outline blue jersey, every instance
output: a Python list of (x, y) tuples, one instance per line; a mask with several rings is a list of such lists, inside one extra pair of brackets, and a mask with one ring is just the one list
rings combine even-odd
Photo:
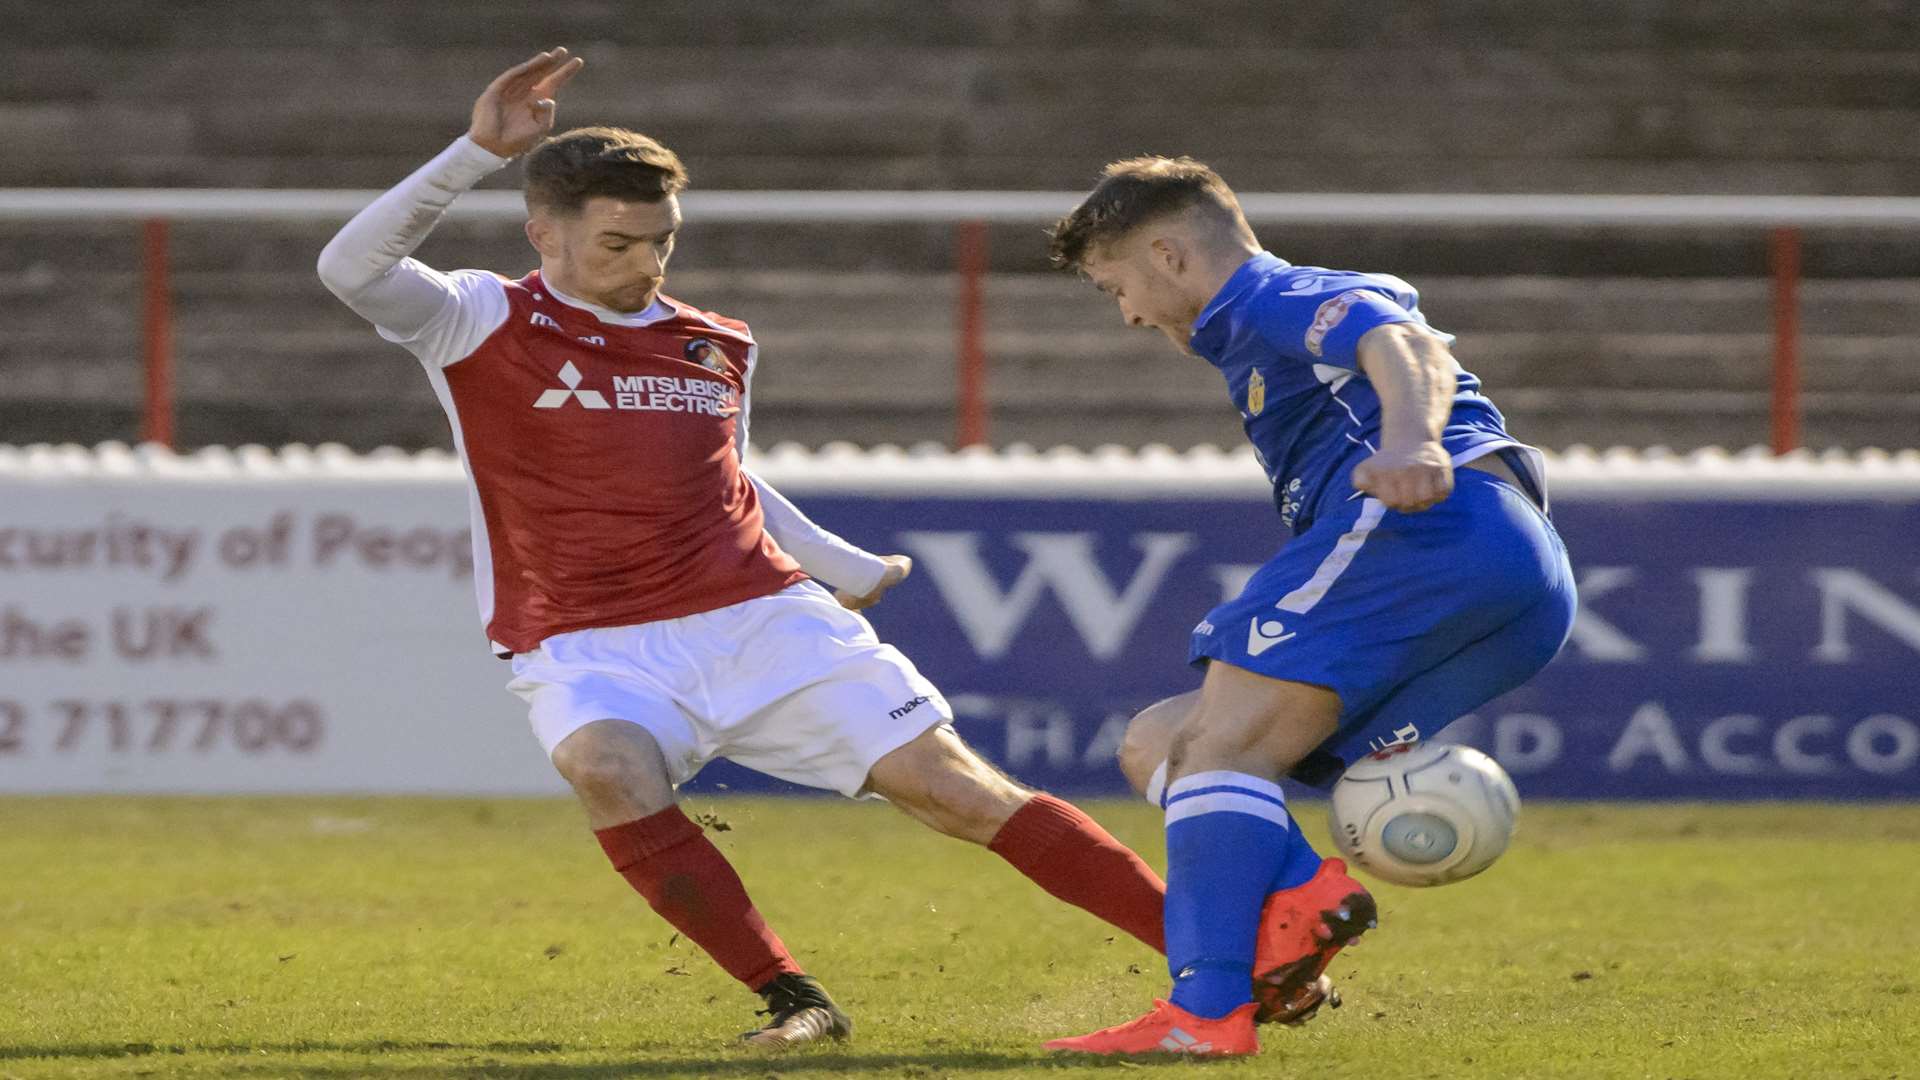
[[(1275, 501), (1285, 525), (1295, 533), (1304, 531), (1322, 511), (1351, 497), (1350, 470), (1379, 447), (1380, 400), (1356, 361), (1359, 338), (1375, 327), (1392, 323), (1427, 325), (1414, 287), (1394, 276), (1294, 266), (1264, 251), (1248, 260), (1233, 274), (1196, 320), (1190, 343), (1194, 351), (1220, 369), (1261, 464), (1275, 488)], [(1456, 466), (1505, 447), (1522, 449), (1530, 467), (1527, 479), (1544, 492), (1538, 453), (1514, 441), (1505, 430), (1504, 420), (1471, 373), (1460, 370), (1452, 412), (1441, 439)]]

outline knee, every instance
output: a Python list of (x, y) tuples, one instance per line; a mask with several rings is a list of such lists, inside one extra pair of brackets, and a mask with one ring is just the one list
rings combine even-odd
[[(981, 844), (989, 843), (1011, 816), (1033, 796), (1033, 792), (1009, 778), (965, 748), (949, 746), (942, 741), (919, 749), (909, 760), (889, 761), (883, 782), (876, 782), (875, 790), (906, 813), (942, 834)], [(876, 781), (883, 779), (876, 770)]]
[(552, 757), (553, 764), (562, 777), (579, 792), (597, 794), (627, 791), (637, 786), (646, 775), (647, 763), (644, 755), (631, 738), (622, 738), (590, 725), (572, 734), (555, 747)]
[(929, 778), (925, 806), (928, 824), (945, 835), (981, 844), (990, 843), (1008, 819), (1033, 797), (1033, 792), (981, 762), (952, 762), (934, 772)]
[(1191, 709), (1196, 695), (1190, 693), (1162, 701), (1143, 710), (1132, 719), (1127, 728), (1117, 754), (1119, 767), (1135, 791), (1144, 794), (1154, 772), (1170, 758), (1175, 735)]
[(1288, 740), (1275, 737), (1277, 731), (1286, 729), (1284, 718), (1268, 717), (1202, 717), (1195, 715), (1187, 719), (1170, 737), (1167, 758), (1171, 775), (1218, 769), (1282, 775), (1298, 763), (1298, 755), (1291, 752)]
[(1117, 755), (1119, 768), (1135, 793), (1144, 795), (1154, 773), (1167, 758), (1170, 747), (1163, 744), (1157, 753), (1142, 740), (1135, 740), (1132, 736), (1133, 728), (1129, 727), (1128, 736), (1122, 743)]

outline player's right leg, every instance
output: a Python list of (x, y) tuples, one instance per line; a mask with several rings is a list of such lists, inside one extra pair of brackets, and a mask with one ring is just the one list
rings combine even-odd
[[(845, 1038), (852, 1025), (815, 979), (806, 975), (751, 901), (740, 878), (723, 855), (676, 803), (675, 786), (703, 764), (697, 738), (669, 691), (637, 673), (613, 674), (607, 662), (608, 641), (587, 645), (578, 641), (549, 642), (540, 652), (515, 657), (512, 689), (531, 704), (533, 727), (559, 773), (572, 786), (611, 865), (658, 914), (763, 1000), (772, 1021), (742, 1037), (753, 1046), (775, 1049), (828, 1037)], [(617, 639), (635, 628), (567, 635)], [(633, 721), (609, 716), (641, 717)]]
[(1198, 703), (1201, 691), (1195, 690), (1159, 701), (1136, 714), (1129, 723), (1117, 755), (1119, 767), (1133, 789), (1155, 806), (1162, 805), (1168, 760), (1175, 737)]

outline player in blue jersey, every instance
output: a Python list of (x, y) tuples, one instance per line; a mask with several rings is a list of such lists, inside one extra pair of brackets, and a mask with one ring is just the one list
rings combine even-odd
[(1141, 1019), (1090, 1035), (1048, 1043), (1049, 1048), (1104, 1053), (1251, 1053), (1259, 1048), (1254, 1025), (1319, 977), (1338, 950), (1375, 924), (1375, 902), (1338, 859), (1321, 860), (1287, 812), (1281, 776), (1327, 788), (1360, 756), (1424, 737), (1531, 677), (1558, 652), (1572, 624), (1576, 594), (1565, 550), (1549, 522), (1542, 455), (1509, 436), (1501, 414), (1449, 352), (1452, 338), (1428, 326), (1413, 288), (1396, 277), (1291, 265), (1261, 248), (1230, 189), (1210, 168), (1188, 158), (1143, 157), (1110, 164), (1097, 188), (1052, 231), (1052, 258), (1112, 295), (1128, 325), (1161, 330), (1181, 349), (1218, 369), (1270, 482), (1290, 541), (1194, 630), (1189, 659), (1206, 671), (1201, 689), (1146, 710), (1130, 728), (1122, 766), (1166, 813), (1168, 861), (1165, 930), (1173, 993)]

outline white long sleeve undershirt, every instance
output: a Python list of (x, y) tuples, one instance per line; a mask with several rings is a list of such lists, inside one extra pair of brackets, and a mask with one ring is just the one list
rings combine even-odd
[[(440, 369), (469, 357), (499, 327), (509, 313), (504, 284), (493, 274), (468, 269), (445, 274), (411, 257), (458, 196), (507, 163), (464, 135), (350, 220), (321, 252), (317, 267), (322, 283), (385, 338), (407, 347), (423, 364)], [(748, 396), (742, 393), (737, 445), (744, 471), (758, 491), (767, 532), (810, 576), (860, 596), (876, 589), (887, 567), (883, 560), (814, 523), (763, 479), (746, 471)], [(654, 307), (636, 314), (617, 313), (553, 291), (554, 298), (589, 312), (607, 323), (644, 326), (671, 313), (657, 300)]]

